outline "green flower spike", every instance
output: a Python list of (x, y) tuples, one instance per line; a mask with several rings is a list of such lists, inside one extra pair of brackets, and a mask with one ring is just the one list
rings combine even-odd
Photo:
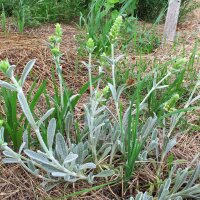
[(57, 23), (56, 26), (55, 31), (55, 35), (58, 37), (62, 37), (63, 32), (62, 31), (61, 25)]
[(10, 65), (8, 61), (9, 60), (4, 60), (0, 62), (0, 71), (2, 71), (5, 75), (8, 69), (9, 69)]
[(116, 40), (119, 34), (121, 26), (123, 21), (122, 16), (118, 16), (115, 21), (109, 33), (109, 35), (111, 43), (114, 43)]
[(105, 97), (109, 91), (109, 86), (108, 85), (104, 88), (103, 88), (102, 92)]
[(52, 50), (51, 48), (51, 53), (56, 57), (61, 55), (61, 53), (59, 49), (57, 48), (53, 48)]
[(175, 104), (176, 104), (180, 97), (179, 98), (179, 94), (174, 94), (168, 101), (164, 103), (164, 110), (168, 112), (172, 112), (176, 110), (175, 108)]
[(185, 58), (180, 58), (176, 60), (173, 66), (175, 69), (179, 69), (184, 65), (187, 63), (187, 59)]
[(87, 49), (91, 52), (94, 50), (94, 42), (92, 38), (89, 38), (86, 44)]

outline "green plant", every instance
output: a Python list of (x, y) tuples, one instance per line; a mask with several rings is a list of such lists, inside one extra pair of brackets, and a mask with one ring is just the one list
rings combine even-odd
[(85, 17), (81, 16), (80, 21), (80, 25), (83, 25), (82, 24), (86, 26), (86, 30), (90, 38), (93, 38), (96, 45), (96, 51), (98, 51), (101, 53), (106, 52), (106, 51), (110, 52), (110, 42), (107, 36), (108, 33), (117, 16), (121, 15), (131, 10), (131, 14), (133, 13), (136, 8), (136, 4), (137, 0), (132, 1), (132, 0), (127, 1), (121, 0), (123, 1), (115, 0), (117, 1), (97, 0), (92, 0), (92, 1), (89, 7), (89, 11), (88, 15), (84, 18)]
[(6, 32), (6, 16), (3, 4), (2, 3), (2, 8), (1, 21), (2, 28), (3, 32)]
[(20, 0), (19, 3), (19, 9), (18, 7), (19, 10), (17, 12), (17, 23), (19, 32), (22, 33), (24, 29), (25, 21), (25, 9), (23, 0)]
[[(120, 181), (126, 182), (125, 187), (133, 176), (134, 170), (147, 162), (151, 163), (157, 171), (155, 185), (159, 190), (158, 194), (155, 190), (156, 198), (166, 197), (172, 198), (180, 196), (183, 197), (199, 196), (199, 185), (195, 183), (199, 175), (199, 166), (195, 171), (187, 183), (186, 180), (189, 175), (189, 169), (179, 170), (175, 179), (175, 184), (171, 179), (175, 169), (171, 163), (170, 165), (172, 172), (166, 181), (160, 182), (166, 177), (162, 173), (165, 159), (176, 143), (177, 134), (172, 133), (184, 113), (197, 108), (193, 105), (200, 99), (200, 95), (197, 92), (200, 84), (199, 77), (183, 109), (177, 109), (176, 104), (179, 99), (177, 94), (173, 95), (169, 100), (165, 101), (163, 108), (165, 114), (159, 117), (146, 115), (147, 105), (148, 100), (155, 91), (159, 90), (160, 92), (167, 89), (166, 80), (180, 69), (175, 66), (171, 67), (163, 77), (158, 76), (159, 69), (153, 71), (152, 87), (143, 95), (142, 88), (146, 80), (142, 80), (140, 70), (137, 74), (137, 87), (133, 94), (131, 103), (124, 106), (121, 100), (121, 96), (123, 92), (127, 87), (124, 85), (118, 86), (116, 82), (116, 69), (119, 61), (124, 55), (116, 56), (115, 47), (123, 21), (121, 16), (118, 16), (110, 30), (108, 36), (111, 43), (111, 56), (102, 54), (99, 69), (99, 78), (94, 83), (93, 72), (94, 66), (92, 62), (92, 58), (95, 47), (95, 42), (91, 37), (86, 44), (86, 49), (88, 53), (88, 62), (82, 62), (88, 70), (89, 83), (87, 85), (91, 91), (87, 102), (84, 106), (85, 114), (84, 126), (76, 128), (73, 112), (66, 112), (65, 119), (61, 114), (56, 117), (61, 120), (65, 126), (65, 133), (61, 132), (57, 127), (57, 121), (53, 116), (55, 108), (50, 108), (42, 117), (38, 117), (31, 109), (27, 99), (23, 90), (23, 86), (26, 79), (34, 64), (34, 60), (30, 61), (28, 65), (24, 68), (21, 78), (17, 80), (13, 72), (13, 68), (7, 60), (0, 62), (0, 70), (11, 80), (8, 82), (0, 81), (0, 86), (10, 90), (16, 92), (19, 103), (26, 118), (41, 147), (34, 146), (33, 150), (28, 148), (27, 131), (23, 129), (23, 142), (18, 153), (12, 150), (4, 140), (3, 134), (4, 128), (0, 128), (0, 146), (3, 151), (4, 156), (3, 163), (17, 163), (21, 165), (29, 172), (35, 175), (43, 180), (43, 185), (49, 189), (61, 182), (75, 183), (80, 180), (88, 181), (91, 184), (95, 183), (96, 178), (107, 178), (110, 176), (116, 175)], [(56, 65), (58, 75), (62, 76), (60, 63), (58, 59), (60, 58), (60, 51), (59, 46), (62, 33), (61, 27), (57, 25), (55, 34), (50, 40), (51, 49)], [(61, 78), (57, 88), (58, 99), (54, 105), (59, 104), (58, 108), (68, 106), (70, 102), (65, 103), (64, 88), (64, 80)], [(103, 63), (110, 66), (111, 70), (111, 78), (102, 86), (103, 80), (101, 75), (104, 73)], [(42, 135), (43, 128), (47, 134), (46, 139)], [(79, 129), (75, 131), (71, 135), (71, 129)], [(173, 189), (169, 188), (172, 182)], [(158, 135), (158, 129), (162, 136)], [(107, 96), (110, 89), (110, 96)], [(114, 107), (110, 108), (111, 103)], [(49, 97), (53, 102), (55, 100)], [(44, 123), (49, 119), (48, 123)], [(187, 192), (191, 190), (191, 194)]]
[[(1, 88), (0, 95), (1, 93), (1, 102), (5, 105), (3, 106), (1, 119), (3, 120), (3, 124), (5, 128), (4, 134), (7, 142), (12, 142), (13, 144), (14, 149), (17, 150), (19, 149), (22, 143), (22, 139), (23, 131), (24, 129), (28, 129), (28, 124), (26, 120), (24, 119), (24, 115), (19, 116), (19, 112), (21, 113), (18, 107), (17, 102), (17, 93), (12, 91), (10, 91), (4, 88)], [(33, 93), (33, 91), (35, 87), (35, 82), (31, 85), (31, 90), (27, 93), (28, 98), (27, 98), (30, 103), (30, 108), (33, 113), (34, 113), (34, 109), (40, 99), (40, 98), (46, 87), (46, 82), (44, 82), (40, 85), (35, 93)], [(32, 64), (32, 62), (28, 62), (30, 63), (27, 63), (27, 67)], [(29, 139), (30, 137), (30, 131), (27, 132)], [(16, 66), (12, 66), (14, 71), (15, 67)]]
[[(169, 175), (169, 176), (163, 183), (160, 187), (157, 193), (157, 198), (155, 199), (162, 200), (166, 200), (170, 199), (175, 200), (181, 200), (190, 198), (195, 199), (199, 199), (200, 197), (200, 184), (196, 184), (194, 183), (198, 180), (200, 173), (200, 165), (199, 165), (194, 169), (190, 168), (192, 167), (188, 167), (185, 169), (178, 168), (175, 166), (173, 167)], [(147, 191), (146, 193), (139, 192), (134, 199), (132, 196), (129, 200), (152, 200), (155, 198), (152, 196), (148, 195)], [(178, 171), (175, 173), (176, 169)]]

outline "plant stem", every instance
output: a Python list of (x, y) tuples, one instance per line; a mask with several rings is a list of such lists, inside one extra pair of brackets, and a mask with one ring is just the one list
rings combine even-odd
[(90, 99), (93, 95), (92, 82), (92, 73), (91, 69), (92, 65), (91, 64), (92, 55), (93, 54), (89, 53), (89, 65), (88, 66), (89, 76), (90, 90)]
[(60, 90), (61, 104), (61, 108), (65, 107), (64, 106), (64, 100), (63, 95), (64, 97), (63, 92), (63, 85), (62, 72), (62, 68), (59, 63), (60, 63), (59, 58), (60, 57), (56, 57), (55, 59), (54, 57), (55, 62), (58, 75), (59, 81)]

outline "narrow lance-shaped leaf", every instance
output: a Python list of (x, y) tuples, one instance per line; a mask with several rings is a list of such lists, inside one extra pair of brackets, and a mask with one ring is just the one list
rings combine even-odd
[(47, 111), (37, 123), (38, 126), (42, 126), (40, 125), (53, 113), (55, 109), (53, 108), (51, 108), (51, 109)]
[(35, 59), (30, 61), (26, 64), (26, 65), (24, 69), (22, 74), (21, 78), (20, 82), (21, 80), (21, 86), (23, 86), (26, 79), (29, 73), (34, 65), (36, 60)]
[(13, 91), (17, 91), (16, 87), (15, 86), (8, 83), (4, 81), (1, 81), (0, 79), (0, 86), (10, 90)]
[(58, 133), (56, 136), (56, 152), (60, 158), (64, 161), (67, 156), (68, 152), (67, 150), (67, 146), (65, 141), (64, 138), (61, 133)]
[(24, 94), (21, 92), (19, 92), (18, 95), (18, 99), (22, 108), (23, 111), (28, 120), (31, 125), (31, 126), (35, 127), (36, 125), (32, 115), (28, 104), (25, 97), (24, 98)]
[(52, 152), (52, 149), (54, 138), (55, 133), (56, 129), (56, 122), (55, 118), (54, 118), (50, 120), (47, 130), (47, 138), (49, 150)]

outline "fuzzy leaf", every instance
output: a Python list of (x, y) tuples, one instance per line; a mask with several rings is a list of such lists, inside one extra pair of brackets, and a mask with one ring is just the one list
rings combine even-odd
[(70, 153), (65, 159), (63, 163), (64, 164), (65, 164), (75, 161), (78, 157), (78, 155), (76, 154)]
[(23, 86), (26, 79), (29, 73), (34, 65), (36, 60), (35, 59), (30, 61), (26, 64), (26, 65), (23, 71), (21, 78), (21, 86)]
[(6, 164), (10, 164), (19, 163), (19, 161), (15, 158), (5, 158), (1, 160), (3, 161), (2, 162)]
[(48, 110), (37, 123), (39, 125), (37, 126), (41, 126), (42, 123), (53, 113), (55, 109), (53, 108), (52, 108)]
[(31, 125), (31, 126), (35, 127), (36, 125), (32, 115), (28, 104), (25, 97), (24, 96), (22, 92), (19, 92), (18, 95), (18, 99), (22, 108), (23, 111), (26, 117)]
[(37, 153), (28, 149), (27, 149), (23, 151), (25, 152), (24, 153), (32, 159), (37, 161), (41, 163), (48, 164), (49, 164), (49, 160), (45, 157), (44, 156), (43, 154), (39, 153)]
[(95, 169), (96, 167), (97, 166), (93, 163), (86, 163), (82, 165), (80, 165), (80, 170), (91, 169)]
[(56, 129), (56, 122), (55, 118), (52, 118), (49, 123), (47, 130), (47, 140), (49, 149), (52, 153), (52, 149), (54, 138), (55, 133)]
[(96, 177), (100, 178), (103, 177), (103, 178), (108, 177), (114, 175), (114, 171), (112, 170), (105, 170), (93, 176)]
[(4, 81), (1, 81), (0, 79), (0, 86), (10, 90), (13, 91), (17, 91), (16, 87), (15, 86)]
[(66, 142), (65, 142), (64, 138), (61, 133), (58, 133), (56, 136), (56, 152), (60, 158), (64, 161), (68, 154)]

